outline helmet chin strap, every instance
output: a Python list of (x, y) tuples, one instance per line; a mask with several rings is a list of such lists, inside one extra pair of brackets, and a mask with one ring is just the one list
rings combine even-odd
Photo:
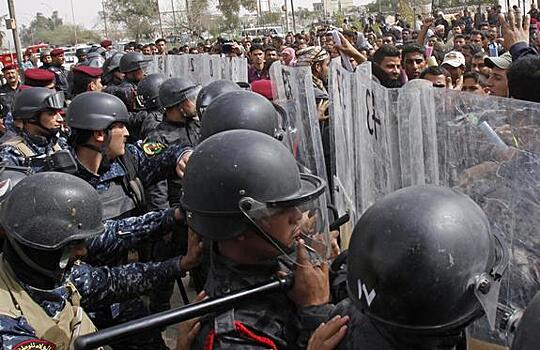
[(45, 131), (46, 136), (43, 136), (48, 139), (49, 139), (55, 136), (60, 130), (60, 128), (57, 128), (49, 129), (43, 126), (39, 120), (38, 118), (36, 121), (30, 120), (29, 123), (38, 127), (42, 130)]
[(110, 160), (107, 154), (107, 150), (109, 147), (112, 138), (111, 137), (110, 129), (105, 129), (107, 130), (104, 130), (106, 136), (105, 138), (105, 142), (100, 146), (99, 147), (95, 145), (87, 143), (86, 144), (82, 144), (81, 147), (84, 147), (94, 151), (102, 155), (102, 160), (100, 166), (100, 168), (108, 168), (110, 163)]

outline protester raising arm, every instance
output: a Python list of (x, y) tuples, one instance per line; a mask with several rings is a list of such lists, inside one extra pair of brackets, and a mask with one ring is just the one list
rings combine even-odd
[(512, 55), (512, 60), (515, 61), (521, 57), (529, 55), (536, 55), (538, 54), (535, 49), (529, 46), (529, 38), (530, 16), (526, 15), (522, 17), (520, 11), (509, 11), (508, 16), (508, 21), (503, 17), (505, 16), (499, 13), (499, 22), (501, 26), (504, 39), (504, 45), (507, 50), (509, 50)]

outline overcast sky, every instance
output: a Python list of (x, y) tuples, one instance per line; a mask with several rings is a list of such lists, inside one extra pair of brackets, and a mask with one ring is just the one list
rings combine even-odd
[[(52, 13), (53, 10), (58, 10), (65, 22), (72, 23), (71, 3), (73, 6), (73, 10), (76, 23), (80, 24), (89, 29), (93, 28), (100, 20), (97, 12), (101, 10), (101, 0), (14, 0), (16, 13), (20, 24), (28, 24), (35, 15), (36, 12), (41, 12), (48, 16)], [(315, 1), (305, 0), (294, 0), (295, 7), (303, 7), (312, 9), (312, 3)], [(0, 0), (0, 15), (7, 14), (7, 4), (6, 0)], [(162, 7), (170, 4), (170, 0), (159, 0)], [(270, 0), (274, 3), (283, 3), (283, 0)], [(370, 0), (355, 0), (355, 2), (361, 2), (366, 3)], [(175, 2), (181, 3), (182, 1), (176, 0)]]

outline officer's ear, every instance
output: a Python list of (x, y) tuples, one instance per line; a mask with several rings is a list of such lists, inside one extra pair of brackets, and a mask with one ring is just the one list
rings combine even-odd
[(105, 131), (101, 130), (102, 131), (94, 131), (92, 134), (93, 139), (98, 143), (104, 143), (106, 139), (106, 135)]

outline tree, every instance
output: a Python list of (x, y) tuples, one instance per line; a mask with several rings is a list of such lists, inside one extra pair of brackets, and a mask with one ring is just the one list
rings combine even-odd
[(93, 32), (77, 25), (65, 25), (59, 16), (58, 11), (54, 11), (51, 17), (45, 17), (42, 13), (38, 12), (28, 26), (22, 26), (20, 34), (21, 41), (24, 46), (26, 46), (42, 42), (48, 43), (54, 45), (73, 45), (79, 42), (95, 42), (99, 40), (99, 36)]
[(127, 36), (137, 41), (144, 39), (153, 39), (156, 31), (159, 20), (158, 0), (107, 0), (104, 4), (108, 17), (109, 21), (123, 26), (126, 32)]
[(228, 23), (224, 26), (228, 29), (233, 29), (239, 27), (240, 22), (239, 18), (239, 14), (241, 7), (242, 7), (249, 11), (256, 11), (257, 7), (257, 0), (219, 0), (218, 8), (223, 15), (226, 23)]

